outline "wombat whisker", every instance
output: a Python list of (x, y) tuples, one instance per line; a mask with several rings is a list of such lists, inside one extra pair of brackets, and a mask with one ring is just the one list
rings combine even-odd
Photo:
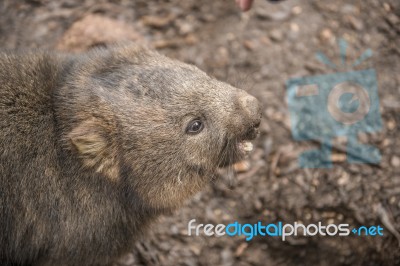
[(235, 157), (233, 156), (235, 155), (234, 153), (236, 149), (236, 147), (231, 147), (231, 145), (237, 145), (237, 140), (235, 139), (230, 140), (229, 138), (227, 147), (229, 147), (230, 148), (226, 150), (229, 151), (233, 150), (233, 154), (228, 154), (228, 167), (227, 171), (228, 175), (228, 189), (233, 190), (233, 187), (235, 179), (236, 178), (234, 169), (233, 165)]
[[(244, 157), (242, 153), (238, 151), (237, 145), (239, 140), (237, 139), (235, 139), (235, 148), (233, 150), (234, 154), (235, 155), (231, 157), (238, 159), (236, 160), (239, 161), (243, 160), (243, 156)], [(233, 182), (237, 181), (238, 175), (237, 171), (235, 171), (234, 166), (234, 162), (231, 162), (230, 165), (231, 168), (233, 173)], [(232, 185), (233, 187), (233, 184)]]
[(224, 145), (223, 143), (222, 154), (220, 156), (218, 163), (218, 165), (220, 165), (226, 161), (228, 155), (229, 149), (229, 138), (226, 138)]
[(180, 170), (177, 177), (178, 184), (181, 185), (183, 184), (181, 178), (181, 174), (182, 170)]

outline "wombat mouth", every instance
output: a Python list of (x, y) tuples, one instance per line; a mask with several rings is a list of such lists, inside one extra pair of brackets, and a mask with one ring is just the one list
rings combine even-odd
[(244, 159), (253, 149), (253, 144), (251, 141), (247, 140), (240, 140), (242, 141), (235, 140), (237, 141), (232, 141), (233, 143), (226, 142), (228, 143), (222, 151), (220, 157), (220, 161), (218, 165), (220, 167), (227, 167), (236, 163)]
[(250, 154), (253, 150), (253, 144), (251, 141), (255, 139), (259, 135), (258, 124), (248, 130), (244, 136), (240, 138), (233, 140), (226, 140), (224, 147), (221, 152), (220, 157), (219, 167), (226, 167), (231, 165), (243, 159)]
[(259, 135), (259, 126), (260, 124), (258, 123), (250, 128), (241, 139), (237, 144), (238, 151), (243, 154), (246, 155), (253, 151), (253, 143), (250, 141), (253, 140)]

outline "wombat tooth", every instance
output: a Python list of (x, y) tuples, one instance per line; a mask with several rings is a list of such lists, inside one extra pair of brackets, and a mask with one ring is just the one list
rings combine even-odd
[(253, 149), (253, 144), (249, 141), (244, 141), (243, 144), (243, 150), (247, 152), (251, 152)]

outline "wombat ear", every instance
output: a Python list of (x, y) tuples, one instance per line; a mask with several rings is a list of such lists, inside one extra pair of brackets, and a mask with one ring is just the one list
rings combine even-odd
[(85, 166), (95, 168), (96, 172), (100, 172), (104, 174), (112, 180), (118, 179), (119, 173), (119, 169), (115, 154), (114, 146), (107, 134), (107, 130), (101, 122), (94, 119), (90, 119), (83, 122), (77, 126), (68, 134), (68, 138), (76, 149), (82, 159)]

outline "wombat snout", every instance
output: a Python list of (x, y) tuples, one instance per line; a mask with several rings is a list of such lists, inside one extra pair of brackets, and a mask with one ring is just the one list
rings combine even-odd
[(261, 106), (258, 100), (254, 97), (244, 92), (243, 93), (239, 93), (238, 98), (239, 105), (246, 115), (245, 120), (245, 133), (243, 138), (249, 140), (255, 139), (256, 138), (258, 134), (258, 130), (261, 120), (262, 113), (261, 112)]

